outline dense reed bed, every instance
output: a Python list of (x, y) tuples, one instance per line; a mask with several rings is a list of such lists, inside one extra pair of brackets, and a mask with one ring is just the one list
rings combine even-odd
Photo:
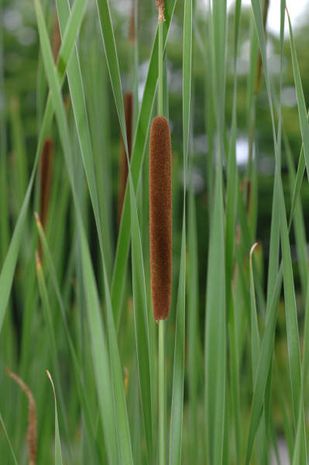
[(291, 24), (284, 0), (275, 2), (280, 25), (277, 37), (269, 33), (267, 18), (273, 2), (253, 0), (248, 8), (238, 0), (228, 10), (226, 1), (161, 0), (153, 1), (66, 0), (0, 1), (0, 41), (0, 464), (149, 465), (303, 465), (308, 463), (308, 368), (309, 364), (308, 221), (309, 130), (307, 112), (306, 50), (300, 49), (300, 35)]

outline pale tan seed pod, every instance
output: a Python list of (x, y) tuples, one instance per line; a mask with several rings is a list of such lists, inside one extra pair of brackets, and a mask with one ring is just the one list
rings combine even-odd
[(172, 156), (170, 132), (169, 124), (166, 118), (157, 115), (152, 122), (150, 134), (149, 186), (150, 230), (150, 262), (151, 280), (152, 300), (154, 315), (156, 321), (168, 318), (171, 302), (172, 280), (172, 167)]

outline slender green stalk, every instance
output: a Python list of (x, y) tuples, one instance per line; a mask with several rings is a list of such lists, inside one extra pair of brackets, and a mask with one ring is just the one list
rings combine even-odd
[(158, 431), (159, 435), (159, 465), (165, 465), (165, 383), (164, 360), (164, 320), (159, 320), (158, 323), (158, 390), (159, 422), (159, 427)]
[(164, 77), (163, 68), (164, 54), (163, 33), (164, 19), (163, 19), (159, 17), (158, 28), (158, 36), (159, 40), (158, 53), (158, 115), (163, 115), (164, 113)]

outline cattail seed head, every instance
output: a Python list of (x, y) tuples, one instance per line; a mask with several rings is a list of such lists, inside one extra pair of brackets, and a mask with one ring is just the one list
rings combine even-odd
[(39, 214), (43, 227), (45, 227), (47, 221), (48, 209), (50, 194), (52, 174), (53, 150), (53, 141), (49, 138), (45, 140), (41, 156), (40, 167), (40, 214)]
[(156, 321), (168, 318), (171, 301), (172, 275), (172, 190), (171, 175), (172, 155), (170, 134), (170, 130), (168, 122), (165, 117), (158, 116), (153, 119), (150, 134), (149, 188), (150, 218), (150, 260), (151, 280), (152, 298), (154, 317)]
[[(126, 188), (128, 173), (128, 162), (125, 149), (124, 143), (121, 137), (121, 147), (119, 169), (119, 179), (118, 202), (118, 226), (120, 223), (123, 204)], [(132, 143), (132, 134), (133, 112), (133, 96), (132, 92), (128, 92), (124, 95), (125, 117), (126, 129), (127, 137), (128, 149), (128, 153), (129, 159), (131, 155)]]
[(57, 60), (59, 52), (61, 45), (61, 36), (59, 22), (58, 18), (57, 13), (55, 13), (54, 20), (52, 35), (52, 50), (54, 61), (57, 62)]

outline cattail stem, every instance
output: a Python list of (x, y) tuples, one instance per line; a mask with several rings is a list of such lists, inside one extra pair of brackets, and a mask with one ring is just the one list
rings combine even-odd
[(164, 61), (163, 52), (163, 21), (159, 21), (158, 30), (158, 39), (159, 37), (158, 44), (158, 55), (159, 53), (158, 60), (158, 112), (159, 116), (164, 114), (164, 87), (163, 66), (163, 59)]
[(159, 417), (159, 465), (165, 465), (165, 376), (164, 353), (164, 320), (160, 320), (158, 323), (158, 395)]
[(163, 73), (164, 51), (163, 29), (165, 20), (164, 13), (164, 0), (157, 0), (158, 16), (158, 114), (163, 116), (164, 112), (164, 78)]

